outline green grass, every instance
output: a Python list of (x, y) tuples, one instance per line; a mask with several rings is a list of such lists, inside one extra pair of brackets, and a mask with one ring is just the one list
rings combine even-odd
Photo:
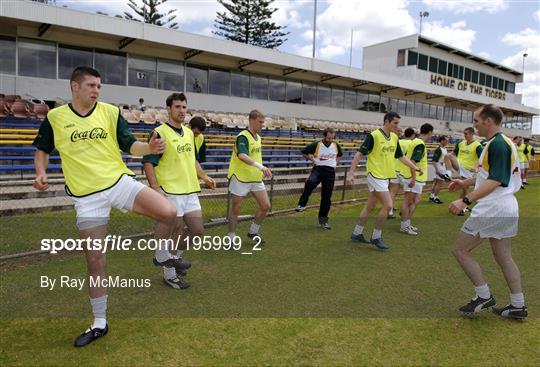
[[(539, 365), (540, 359), (537, 352), (540, 336), (540, 276), (536, 226), (539, 218), (540, 180), (536, 180), (517, 195), (520, 205), (520, 234), (514, 241), (513, 253), (523, 275), (523, 285), (531, 317), (523, 323), (502, 320), (487, 312), (474, 320), (459, 317), (455, 309), (472, 295), (472, 287), (448, 250), (464, 219), (448, 215), (446, 205), (456, 194), (444, 193), (445, 206), (422, 202), (412, 222), (421, 229), (418, 237), (409, 237), (399, 233), (399, 221), (389, 221), (382, 233), (392, 249), (387, 253), (380, 253), (367, 246), (353, 243), (348, 238), (360, 210), (360, 205), (337, 207), (331, 211), (332, 231), (322, 231), (315, 226), (317, 209), (293, 216), (271, 218), (264, 223), (262, 231), (268, 243), (261, 252), (246, 256), (235, 252), (192, 251), (187, 254), (193, 265), (188, 277), (193, 287), (180, 293), (161, 284), (161, 270), (151, 265), (151, 253), (136, 251), (109, 253), (107, 257), (109, 274), (151, 279), (151, 288), (110, 288), (109, 307), (110, 335), (86, 348), (76, 351), (71, 345), (73, 338), (88, 325), (90, 312), (86, 290), (64, 289), (46, 290), (39, 287), (40, 276), (57, 277), (61, 275), (84, 277), (85, 267), (82, 255), (63, 256), (4, 270), (1, 274), (0, 365), (81, 365), (87, 363), (105, 365), (474, 365)], [(499, 304), (508, 302), (508, 292), (501, 274), (491, 255), (488, 243), (484, 243), (475, 252)], [(210, 235), (224, 235), (224, 227), (206, 231)], [(244, 222), (237, 233), (245, 234), (248, 224)]]

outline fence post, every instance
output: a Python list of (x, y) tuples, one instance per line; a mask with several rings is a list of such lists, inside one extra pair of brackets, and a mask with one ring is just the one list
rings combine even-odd
[(345, 199), (345, 194), (347, 182), (346, 183), (347, 175), (347, 168), (348, 167), (344, 166), (344, 177), (343, 181), (342, 196), (341, 201), (344, 201)]
[(273, 210), (273, 203), (274, 185), (274, 176), (273, 174), (271, 179), (270, 186), (270, 212), (274, 211)]
[(227, 199), (226, 212), (225, 217), (227, 222), (231, 221), (230, 220), (230, 207), (231, 197), (231, 193), (229, 189), (229, 185), (230, 183), (228, 179), (227, 184)]

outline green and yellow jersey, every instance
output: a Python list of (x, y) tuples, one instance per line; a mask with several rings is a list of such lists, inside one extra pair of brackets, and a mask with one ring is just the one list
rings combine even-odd
[[(415, 138), (411, 143), (407, 152), (406, 156), (412, 161), (416, 162), (417, 166), (422, 169), (423, 173), (416, 176), (416, 181), (424, 183), (427, 181), (428, 173), (428, 166), (427, 151), (425, 143), (421, 138)], [(407, 166), (407, 174), (402, 176), (407, 179), (412, 177), (411, 169)]]
[(397, 135), (392, 132), (388, 135), (381, 129), (377, 129), (366, 136), (365, 140), (358, 150), (363, 154), (368, 156), (366, 169), (368, 174), (377, 179), (390, 179), (396, 177), (395, 164), (394, 159), (402, 157), (403, 155), (399, 144)]
[(247, 129), (238, 134), (231, 155), (227, 178), (230, 179), (234, 176), (238, 181), (246, 183), (255, 183), (262, 182), (263, 175), (261, 170), (256, 167), (248, 165), (239, 159), (238, 155), (242, 153), (247, 155), (256, 162), (262, 164), (262, 147), (261, 138), (258, 134), (254, 135)]
[[(404, 177), (408, 175), (410, 178), (410, 168), (403, 163), (398, 159), (395, 159), (396, 171), (398, 173)], [(400, 147), (402, 152), (405, 157), (413, 140), (409, 139), (400, 139), (399, 142)]]
[(523, 144), (517, 145), (516, 146), (515, 144), (518, 155), (519, 161), (520, 163), (524, 163), (528, 161), (525, 151), (526, 149), (526, 145), (522, 143)]
[(455, 146), (454, 152), (459, 162), (462, 166), (468, 170), (472, 170), (477, 164), (480, 156), (482, 152), (482, 147), (481, 143), (475, 140), (469, 144), (468, 144), (466, 140), (463, 140)]

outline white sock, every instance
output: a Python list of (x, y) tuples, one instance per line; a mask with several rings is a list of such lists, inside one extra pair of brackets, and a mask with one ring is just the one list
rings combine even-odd
[(363, 231), (364, 227), (359, 225), (356, 225), (353, 231), (354, 236), (355, 235), (359, 235), (363, 233)]
[(446, 172), (446, 176), (447, 174), (451, 179), (452, 175), (452, 171), (451, 170), (447, 170)]
[(513, 306), (518, 307), (523, 307), (525, 304), (524, 297), (523, 293), (511, 293), (510, 295), (511, 303)]
[(176, 256), (179, 258), (183, 258), (182, 257), (184, 250), (177, 250)]
[(259, 234), (260, 224), (256, 224), (255, 222), (252, 222), (250, 227), (249, 232), (251, 234)]
[(408, 224), (407, 226), (407, 221), (401, 221), (401, 229), (403, 229), (407, 228)]
[(97, 328), (101, 328), (101, 329), (105, 328), (106, 324), (106, 317), (107, 301), (108, 295), (106, 295), (96, 298), (90, 298), (90, 301), (94, 318), (94, 321), (91, 327), (92, 329)]
[(527, 182), (527, 179), (526, 178), (521, 181), (526, 182)]
[(487, 284), (486, 284), (479, 286), (475, 286), (474, 288), (477, 296), (481, 298), (486, 299), (490, 297), (491, 295), (490, 290)]
[(381, 238), (382, 234), (382, 230), (378, 229), (374, 229), (373, 232), (372, 236), (372, 240), (375, 239)]
[(161, 246), (168, 247), (165, 245), (160, 244), (156, 250), (155, 251), (155, 257), (158, 262), (163, 262), (167, 260), (171, 257), (169, 250), (166, 248), (160, 248)]
[(176, 271), (174, 267), (169, 268), (167, 267), (163, 267), (164, 280), (165, 279), (173, 279), (177, 277)]
[(430, 193), (430, 198), (435, 198), (436, 197), (434, 193)]

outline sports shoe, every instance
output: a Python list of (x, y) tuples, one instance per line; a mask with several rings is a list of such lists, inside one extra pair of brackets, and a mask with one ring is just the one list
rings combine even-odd
[(431, 202), (435, 202), (435, 197), (431, 196), (429, 198), (430, 203)]
[(304, 206), (298, 205), (295, 209), (296, 212), (302, 212), (306, 210), (306, 206)]
[(387, 219), (395, 219), (396, 217), (394, 213), (392, 212), (393, 213), (389, 213), (387, 217)]
[(400, 228), (400, 231), (407, 234), (416, 236), (418, 233), (410, 226), (406, 226), (408, 227)]
[(108, 332), (108, 324), (106, 324), (104, 329), (96, 328), (92, 329), (92, 328), (87, 329), (87, 330), (76, 338), (74, 342), (74, 346), (77, 347), (83, 347), (89, 344), (95, 340), (101, 337), (106, 335)]
[(387, 251), (389, 248), (385, 243), (382, 238), (372, 239), (371, 239), (370, 243), (378, 249), (382, 251)]
[(486, 299), (477, 296), (472, 299), (469, 303), (465, 305), (460, 307), (459, 310), (462, 314), (470, 316), (481, 312), (494, 306), (496, 302), (493, 295)]
[(359, 242), (369, 244), (370, 242), (366, 240), (362, 233), (357, 235), (353, 234), (352, 233), (350, 238), (352, 241)]
[(418, 228), (410, 224), (409, 227), (409, 229), (410, 227), (413, 231), (418, 232)]
[(190, 283), (185, 280), (184, 278), (180, 277), (175, 277), (177, 278), (168, 279), (164, 279), (164, 283), (176, 289), (180, 289), (180, 290), (189, 288), (190, 287)]
[(524, 181), (521, 183), (524, 185), (528, 185), (528, 182)]
[(525, 186), (523, 185), (521, 185), (521, 189), (524, 190), (525, 188)]
[(154, 256), (153, 260), (153, 264), (156, 266), (164, 266), (168, 268), (175, 268), (177, 275), (185, 274), (184, 270), (189, 269), (191, 266), (190, 262), (186, 261), (181, 258), (172, 257), (163, 262), (159, 262)]
[(439, 204), (443, 204), (443, 200), (442, 202), (439, 197), (435, 197), (433, 201), (434, 203)]
[(260, 245), (264, 244), (265, 242), (265, 241), (260, 234), (254, 234), (248, 233), (247, 235), (249, 239), (250, 239), (255, 242), (259, 237), (260, 239)]
[(329, 230), (331, 229), (331, 227), (329, 223), (327, 222), (322, 222), (318, 224), (320, 225), (319, 226), (324, 229)]
[(501, 308), (497, 308), (493, 307), (492, 310), (493, 313), (504, 318), (519, 319), (523, 319), (527, 317), (528, 315), (528, 310), (526, 306), (520, 307), (516, 307), (511, 304), (509, 304), (506, 306)]

